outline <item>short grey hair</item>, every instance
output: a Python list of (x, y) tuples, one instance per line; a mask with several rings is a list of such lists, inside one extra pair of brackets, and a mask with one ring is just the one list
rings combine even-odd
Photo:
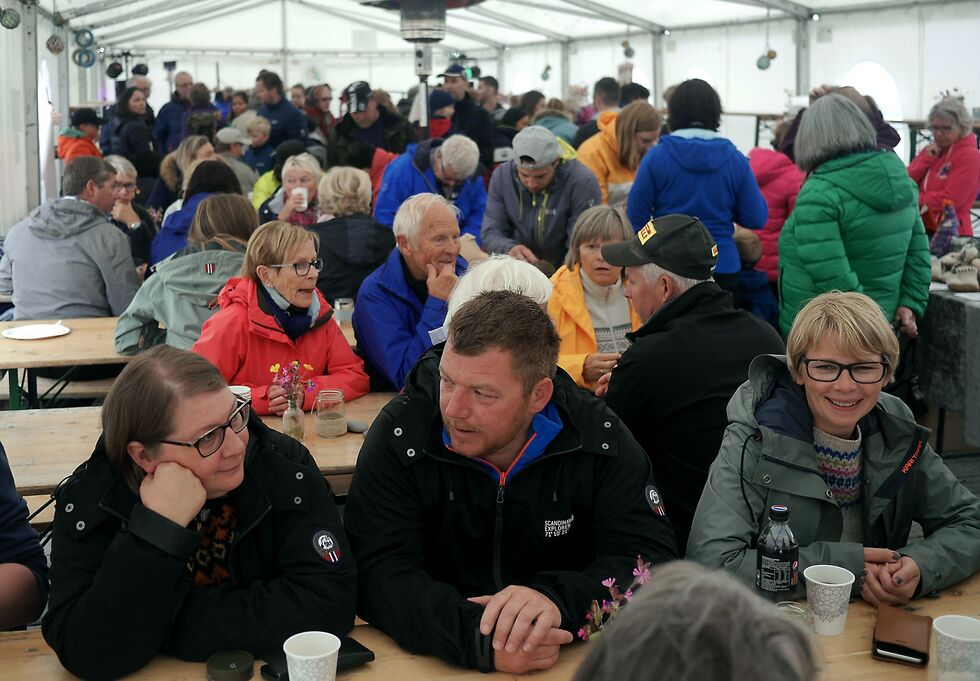
[(648, 263), (640, 266), (640, 275), (649, 286), (653, 286), (661, 276), (665, 276), (673, 280), (678, 290), (678, 296), (697, 285), (703, 283), (714, 280), (710, 277), (703, 280), (699, 280), (682, 276), (669, 271), (653, 263)]
[(606, 205), (599, 205), (587, 209), (579, 217), (574, 225), (564, 264), (569, 268), (576, 266), (580, 260), (580, 245), (597, 240), (608, 242), (630, 241), (634, 236), (634, 231), (627, 216), (622, 210)]
[(62, 179), (62, 191), (65, 196), (78, 196), (84, 192), (88, 182), (93, 181), (99, 189), (108, 181), (114, 178), (116, 174), (116, 169), (101, 158), (90, 156), (80, 156), (66, 164)]
[(804, 172), (810, 172), (829, 160), (858, 152), (875, 150), (877, 143), (876, 132), (866, 116), (857, 105), (842, 95), (831, 93), (818, 98), (804, 113), (795, 141), (795, 161)]
[(653, 569), (652, 578), (608, 626), (598, 640), (590, 643), (589, 654), (576, 672), (573, 681), (653, 681), (657, 679), (685, 681), (814, 681), (818, 674), (818, 661), (810, 634), (800, 619), (791, 617), (760, 598), (728, 573), (710, 570), (690, 561), (676, 561)]
[(104, 160), (112, 166), (116, 170), (117, 174), (125, 175), (131, 177), (135, 180), (138, 177), (136, 167), (126, 158), (119, 155), (108, 155)]
[(146, 87), (151, 89), (152, 85), (152, 81), (146, 76), (142, 75), (134, 75), (128, 79), (126, 83), (126, 87), (135, 87), (139, 89), (139, 85), (142, 81), (146, 81)]
[(287, 158), (283, 166), (282, 173), (283, 177), (287, 171), (295, 169), (301, 169), (311, 174), (319, 181), (322, 170), (319, 162), (312, 154), (304, 152)]
[(547, 304), (554, 286), (541, 270), (530, 263), (518, 260), (507, 255), (498, 254), (474, 265), (459, 278), (448, 299), (445, 323), (447, 327), (455, 312), (464, 304), (484, 292), (504, 290), (522, 294), (542, 306)]
[(449, 137), (438, 149), (441, 155), (444, 166), (452, 170), (459, 179), (468, 178), (474, 175), (479, 163), (479, 150), (475, 142), (466, 135), (458, 134)]
[(430, 193), (421, 193), (412, 196), (403, 202), (396, 213), (393, 223), (393, 232), (396, 237), (403, 235), (414, 244), (422, 227), (422, 222), (425, 214), (432, 206), (437, 204), (445, 206), (451, 210), (457, 222), (462, 212), (453, 204), (441, 195)]
[(928, 116), (929, 121), (935, 118), (951, 121), (960, 128), (960, 137), (964, 136), (968, 134), (972, 131), (973, 123), (973, 118), (961, 98), (952, 96), (947, 96), (942, 98), (931, 107)]

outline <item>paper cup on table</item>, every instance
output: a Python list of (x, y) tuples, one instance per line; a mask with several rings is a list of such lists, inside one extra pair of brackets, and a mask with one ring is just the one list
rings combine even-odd
[(843, 568), (832, 565), (814, 565), (804, 569), (804, 577), (806, 581), (808, 618), (816, 634), (831, 636), (838, 635), (844, 632), (851, 589), (855, 579), (854, 574)]
[(980, 620), (970, 617), (955, 615), (937, 617), (932, 624), (936, 639), (936, 665), (938, 669), (938, 681), (975, 681), (980, 678)]
[(238, 385), (230, 385), (229, 390), (239, 399), (243, 401), (247, 401), (251, 400), (251, 391), (250, 387), (246, 386)]
[(335, 681), (337, 664), (341, 640), (329, 632), (309, 631), (293, 635), (287, 639), (282, 646), (287, 659), (289, 681)]

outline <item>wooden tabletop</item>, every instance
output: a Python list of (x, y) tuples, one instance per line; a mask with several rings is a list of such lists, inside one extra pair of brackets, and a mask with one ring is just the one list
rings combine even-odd
[[(112, 317), (61, 320), (63, 325), (71, 329), (70, 333), (54, 338), (35, 340), (15, 340), (0, 336), (0, 369), (29, 369), (43, 367), (80, 366), (126, 363), (132, 360), (132, 356), (121, 355), (115, 351), (114, 336), (117, 318)], [(15, 327), (36, 324), (53, 324), (60, 320), (32, 320), (0, 323), (0, 332)]]
[[(814, 637), (823, 654), (824, 665), (820, 679), (824, 681), (925, 681), (930, 678), (929, 668), (917, 668), (875, 660), (870, 656), (875, 610), (863, 601), (855, 601), (850, 606), (845, 634), (834, 637)], [(401, 649), (387, 636), (367, 625), (358, 625), (350, 635), (375, 652), (376, 660), (368, 665), (339, 674), (340, 681), (388, 681), (395, 679), (406, 681), (476, 681), (489, 678), (476, 671), (460, 669), (431, 657), (414, 655)], [(4, 677), (17, 678), (69, 679), (73, 677), (61, 668), (56, 656), (43, 640), (40, 631), (0, 633), (0, 668)], [(980, 617), (980, 575), (974, 575), (971, 579), (942, 593), (938, 598), (924, 598), (912, 602), (909, 607), (919, 613), (935, 617), (945, 614), (959, 614)], [(183, 662), (160, 656), (130, 678), (148, 681), (199, 681), (205, 677), (204, 664)], [(577, 642), (563, 648), (559, 662), (551, 669), (531, 676), (537, 681), (568, 681), (589, 650), (589, 644)], [(259, 662), (253, 678), (259, 678)], [(932, 655), (936, 654), (933, 640)]]
[[(21, 495), (48, 494), (81, 463), (89, 458), (101, 431), (99, 406), (48, 410), (0, 411), (0, 439), (6, 450), (17, 489)], [(307, 413), (305, 445), (310, 451), (325, 477), (352, 474), (364, 435), (350, 433), (338, 438), (324, 438), (316, 435), (314, 415)], [(371, 423), (385, 404), (394, 397), (394, 393), (372, 393), (346, 404), (346, 418)], [(281, 416), (264, 416), (263, 421), (272, 428), (281, 430)]]

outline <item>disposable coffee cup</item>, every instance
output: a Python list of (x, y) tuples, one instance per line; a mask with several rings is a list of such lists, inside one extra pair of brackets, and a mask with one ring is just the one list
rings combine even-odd
[(239, 400), (246, 401), (251, 401), (251, 390), (249, 386), (235, 385), (230, 385), (229, 389)]
[(355, 302), (353, 298), (337, 298), (334, 302), (334, 317), (338, 324), (349, 324), (352, 320)]
[(956, 615), (947, 615), (936, 618), (933, 623), (936, 642), (935, 651), (935, 660), (938, 671), (937, 681), (975, 681), (980, 678), (980, 620), (971, 617)]
[(335, 681), (337, 664), (341, 640), (329, 632), (310, 631), (296, 634), (288, 638), (282, 646), (287, 659), (289, 681)]
[(302, 212), (308, 210), (308, 190), (304, 187), (297, 187), (292, 190), (292, 196), (298, 196), (301, 200), (301, 205), (296, 209)]
[(856, 577), (849, 570), (833, 565), (814, 565), (804, 569), (804, 577), (806, 582), (808, 619), (815, 632), (820, 635), (835, 636), (844, 632), (851, 590)]

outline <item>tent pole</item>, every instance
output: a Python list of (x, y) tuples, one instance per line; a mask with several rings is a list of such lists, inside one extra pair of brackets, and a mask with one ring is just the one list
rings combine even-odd
[(30, 210), (40, 205), (41, 189), (39, 129), (38, 106), (38, 66), (37, 43), (37, 15), (36, 0), (26, 0), (22, 7), (23, 45), (22, 74), (24, 90), (23, 106), (25, 139), (26, 189), (27, 203)]
[(805, 95), (809, 93), (810, 89), (810, 55), (809, 22), (807, 19), (798, 19), (796, 22), (795, 32), (796, 64), (796, 95)]
[[(58, 65), (57, 110), (62, 116), (62, 127), (68, 127), (70, 123), (70, 72), (72, 68), (72, 63), (69, 55), (71, 48), (72, 37), (69, 31), (64, 27), (55, 27), (56, 32), (64, 42), (64, 48), (57, 57)], [(58, 179), (60, 185), (60, 173)], [(63, 161), (59, 164), (64, 166)]]
[(664, 75), (664, 37), (662, 32), (653, 32), (651, 36), (652, 54), (651, 93), (655, 107), (666, 107), (666, 103), (662, 98), (662, 93), (665, 88)]
[[(282, 47), (281, 58), (282, 80), (287, 91), (290, 86), (288, 84), (288, 69), (287, 46), (287, 35), (286, 0), (280, 0), (281, 10), (281, 43)], [(287, 93), (283, 93), (283, 97), (288, 97)]]
[(505, 75), (504, 60), (505, 50), (502, 48), (497, 48), (496, 52), (497, 62), (496, 76), (499, 88), (504, 88)]
[(560, 98), (563, 99), (568, 96), (570, 83), (570, 42), (566, 40), (560, 43), (561, 77), (561, 89)]

